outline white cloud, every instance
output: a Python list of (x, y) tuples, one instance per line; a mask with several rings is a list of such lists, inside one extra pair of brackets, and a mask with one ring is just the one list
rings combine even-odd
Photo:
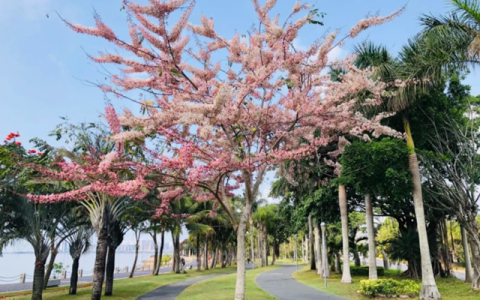
[(293, 47), (298, 51), (306, 51), (310, 48), (309, 47), (303, 44), (299, 38), (295, 38), (292, 42)]
[(328, 54), (328, 60), (329, 62), (343, 58), (342, 57), (343, 51), (341, 47), (335, 46)]
[(275, 171), (267, 171), (267, 172), (262, 183), (259, 188), (259, 197), (267, 200), (268, 203), (279, 203), (281, 200), (281, 198), (274, 198), (269, 196), (271, 188), (273, 183), (277, 178), (275, 178)]

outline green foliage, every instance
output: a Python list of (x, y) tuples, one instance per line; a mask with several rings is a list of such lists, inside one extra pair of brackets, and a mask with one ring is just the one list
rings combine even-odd
[(342, 170), (342, 177), (338, 179), (340, 184), (353, 186), (358, 193), (364, 195), (369, 194), (391, 200), (402, 200), (410, 196), (412, 188), (411, 174), (408, 165), (408, 150), (404, 141), (397, 139), (385, 138), (381, 140), (367, 143), (358, 141), (347, 146), (341, 158)]
[(69, 267), (68, 265), (64, 267), (62, 262), (58, 262), (60, 263), (54, 263), (53, 266), (54, 279), (56, 279), (56, 276), (59, 274), (65, 269)]
[[(354, 276), (369, 276), (369, 267), (367, 266), (362, 266), (358, 267), (354, 266), (351, 266), (351, 275)], [(380, 276), (384, 276), (385, 274), (385, 269), (382, 267), (377, 267), (377, 275)]]
[(168, 255), (163, 255), (161, 261), (163, 263), (167, 263), (171, 261), (172, 260), (172, 256), (167, 254)]
[(326, 185), (321, 185), (318, 189), (307, 195), (295, 206), (295, 214), (299, 216), (297, 226), (299, 230), (303, 227), (309, 214), (318, 221), (322, 221), (330, 224), (338, 222), (340, 219), (340, 214), (338, 202), (338, 191), (334, 187)]
[(260, 223), (267, 228), (267, 232), (272, 235), (275, 231), (275, 229), (280, 220), (278, 218), (279, 209), (278, 205), (274, 204), (270, 204), (270, 205), (263, 206), (258, 208), (253, 217), (253, 218), (256, 222)]
[(420, 285), (412, 280), (400, 280), (387, 279), (383, 280), (360, 280), (360, 290), (362, 294), (367, 296), (372, 297), (383, 295), (387, 297), (391, 297), (403, 295), (407, 295), (411, 297), (419, 296), (420, 290)]

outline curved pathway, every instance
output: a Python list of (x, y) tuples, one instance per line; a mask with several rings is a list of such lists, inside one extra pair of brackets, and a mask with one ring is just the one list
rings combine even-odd
[(341, 298), (314, 288), (310, 287), (299, 282), (292, 277), (292, 275), (296, 270), (296, 265), (285, 265), (284, 267), (259, 274), (255, 280), (256, 284), (266, 292), (275, 297), (281, 300), (292, 300), (296, 299), (309, 300), (346, 300), (345, 298)]
[[(212, 278), (225, 275), (236, 273), (236, 271), (228, 272), (197, 277), (174, 283), (160, 287), (156, 289), (137, 298), (136, 300), (152, 300), (156, 299), (169, 300), (175, 300), (185, 289), (194, 284), (201, 281)], [(247, 265), (246, 269), (248, 270), (252, 268), (252, 265)]]
[(198, 282), (215, 277), (225, 275), (230, 273), (224, 273), (220, 274), (216, 274), (197, 277), (178, 282), (163, 286), (152, 291), (137, 298), (136, 300), (152, 300), (156, 299), (169, 300), (175, 300), (181, 292), (190, 286)]

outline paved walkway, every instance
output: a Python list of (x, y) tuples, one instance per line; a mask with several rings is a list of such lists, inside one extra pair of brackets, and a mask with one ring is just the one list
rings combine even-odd
[[(207, 275), (189, 279), (182, 281), (163, 286), (152, 291), (137, 298), (136, 300), (152, 300), (156, 299), (167, 300), (175, 300), (185, 289), (194, 284), (201, 281), (220, 276), (236, 273), (236, 271), (231, 272), (227, 272), (218, 274)], [(252, 265), (250, 264), (246, 266), (247, 271), (248, 270), (252, 269)]]
[(346, 300), (345, 298), (341, 298), (314, 288), (310, 287), (299, 282), (292, 277), (292, 275), (296, 270), (296, 265), (285, 265), (284, 267), (259, 274), (255, 280), (258, 286), (271, 295), (281, 300), (293, 300), (297, 299), (308, 300)]
[[(14, 292), (19, 291), (31, 290), (32, 288), (33, 282), (26, 282), (24, 283), (18, 283), (0, 284), (0, 293)], [(90, 283), (93, 282), (93, 275), (88, 276), (83, 276), (78, 279), (78, 284)], [(134, 272), (134, 277), (140, 277), (142, 276), (151, 275), (152, 270), (138, 271), (138, 270)], [(128, 278), (130, 272), (125, 273), (114, 273), (114, 279), (123, 279)], [(171, 272), (172, 266), (168, 266), (160, 269), (159, 273), (167, 273)], [(70, 286), (70, 278), (61, 280), (60, 286)], [(196, 260), (192, 260), (190, 263), (186, 263), (187, 272), (191, 264), (193, 269), (197, 268), (196, 267)]]
[(219, 276), (225, 275), (230, 273), (224, 273), (222, 274), (216, 274), (197, 277), (178, 282), (171, 284), (163, 286), (152, 291), (137, 298), (136, 300), (155, 300), (159, 299), (166, 300), (175, 300), (185, 289), (194, 284), (201, 281)]

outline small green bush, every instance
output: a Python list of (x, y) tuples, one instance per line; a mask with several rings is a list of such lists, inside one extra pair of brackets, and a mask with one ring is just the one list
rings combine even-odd
[[(353, 276), (369, 276), (369, 267), (365, 266), (357, 267), (353, 266), (352, 265), (350, 269), (352, 277)], [(377, 267), (377, 275), (380, 276), (384, 276), (385, 274), (385, 269), (382, 267)]]
[(360, 290), (363, 295), (371, 297), (374, 297), (378, 295), (383, 295), (387, 297), (406, 295), (413, 297), (418, 296), (420, 292), (420, 285), (412, 280), (403, 280), (399, 281), (391, 279), (387, 279), (383, 280), (360, 280)]
[(167, 263), (171, 261), (172, 260), (172, 256), (170, 255), (165, 255), (161, 257), (163, 258), (162, 259), (161, 262), (163, 263)]

